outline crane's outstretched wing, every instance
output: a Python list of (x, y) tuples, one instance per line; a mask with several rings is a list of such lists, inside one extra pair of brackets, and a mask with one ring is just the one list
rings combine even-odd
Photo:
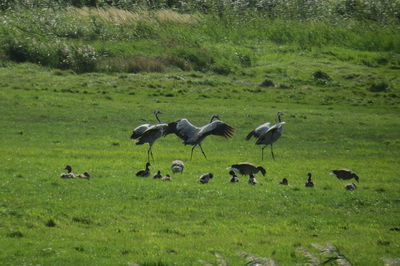
[(139, 126), (134, 129), (130, 138), (132, 139), (136, 139), (140, 137), (143, 133), (151, 127), (151, 125), (149, 124), (143, 124)]
[(153, 143), (159, 138), (162, 136), (164, 136), (166, 131), (168, 127), (168, 124), (164, 123), (160, 123), (150, 127), (140, 136), (138, 141), (136, 144), (136, 145), (140, 145), (146, 143)]
[(256, 142), (256, 144), (263, 144), (268, 145), (273, 143), (278, 139), (279, 139), (282, 133), (282, 126), (286, 123), (284, 122), (278, 122), (269, 128), (264, 134), (260, 136)]
[(233, 136), (234, 132), (234, 128), (221, 121), (217, 120), (210, 123), (200, 128), (199, 135), (199, 136), (203, 136), (212, 135), (222, 136), (226, 138), (230, 138)]
[(256, 138), (258, 138), (267, 132), (270, 127), (270, 122), (265, 122), (257, 127), (247, 135), (246, 140), (249, 140), (253, 135)]
[(199, 128), (195, 126), (186, 119), (185, 118), (179, 120), (175, 122), (169, 123), (168, 126), (167, 134), (173, 133), (183, 140), (186, 141), (196, 135), (198, 134)]

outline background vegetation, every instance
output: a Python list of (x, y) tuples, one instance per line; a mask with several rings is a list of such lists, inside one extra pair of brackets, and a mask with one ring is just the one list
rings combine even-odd
[[(399, 1), (302, 1), (298, 0), (242, 1), (50, 1), (2, 1), (0, 5), (0, 162), (0, 261), (6, 265), (36, 264), (53, 265), (126, 265), (134, 262), (146, 265), (198, 265), (201, 260), (216, 263), (215, 252), (222, 255), (230, 265), (244, 265), (246, 261), (239, 251), (273, 259), (282, 265), (310, 264), (305, 248), (323, 262), (330, 258), (314, 248), (314, 243), (325, 244), (332, 241), (353, 265), (380, 265), (397, 257), (400, 252), (399, 232), (400, 186), (398, 177), (400, 149), (400, 66)], [(232, 140), (208, 137), (202, 145), (210, 160), (205, 160), (199, 151), (195, 151), (193, 160), (189, 162), (190, 149), (173, 136), (160, 139), (154, 146), (153, 174), (158, 169), (167, 174), (172, 160), (181, 158), (186, 164), (185, 174), (173, 176), (171, 183), (134, 177), (135, 172), (144, 168), (147, 147), (135, 145), (129, 138), (132, 128), (144, 122), (155, 123), (152, 113), (154, 109), (162, 110), (161, 120), (167, 122), (186, 117), (198, 125), (206, 123), (214, 112), (237, 130)], [(244, 140), (249, 130), (266, 121), (274, 121), (277, 111), (283, 111), (286, 123), (283, 135), (274, 147), (277, 160), (273, 162), (266, 149), (264, 162), (260, 160), (260, 147)], [(244, 178), (237, 184), (230, 184), (227, 166), (242, 161), (250, 161), (267, 168), (267, 177), (257, 176), (259, 184), (250, 187)], [(352, 168), (360, 177), (359, 187), (355, 192), (344, 191), (344, 183), (329, 175), (329, 171), (341, 167)], [(75, 172), (89, 171), (92, 180), (61, 180), (59, 176), (66, 164), (71, 164)], [(211, 171), (215, 176), (208, 185), (197, 184), (198, 175)], [(308, 172), (312, 172), (316, 188), (303, 188)], [(291, 186), (283, 187), (276, 184), (285, 176)]]

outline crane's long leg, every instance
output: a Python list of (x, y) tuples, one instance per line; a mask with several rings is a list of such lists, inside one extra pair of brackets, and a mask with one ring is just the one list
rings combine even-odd
[(148, 162), (150, 162), (150, 156), (151, 150), (151, 146), (149, 146), (149, 148), (147, 152), (147, 158), (148, 156), (147, 161)]
[(273, 151), (273, 146), (271, 143), (271, 152), (273, 160), (275, 160), (274, 154)]
[(201, 144), (198, 144), (206, 160), (207, 160), (206, 154), (204, 152), (202, 148)]
[(155, 162), (154, 157), (152, 151), (152, 149), (150, 149), (150, 154), (153, 161), (154, 162)]
[(263, 146), (262, 149), (262, 161), (263, 159), (263, 153), (266, 146)]
[(192, 160), (193, 151), (197, 145), (194, 145), (191, 151), (190, 161), (191, 160)]

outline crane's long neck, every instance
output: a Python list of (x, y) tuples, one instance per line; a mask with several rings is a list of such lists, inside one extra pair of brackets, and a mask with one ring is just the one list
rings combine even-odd
[(281, 114), (279, 113), (277, 114), (278, 120), (278, 122), (281, 122)]
[(158, 116), (158, 112), (156, 112), (155, 115), (156, 118), (159, 123), (161, 123), (161, 122)]

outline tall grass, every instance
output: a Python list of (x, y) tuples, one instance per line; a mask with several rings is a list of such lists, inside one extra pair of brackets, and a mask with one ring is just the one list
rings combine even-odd
[[(329, 1), (311, 0), (219, 1), (187, 1), (183, 3), (175, 1), (123, 1), (113, 1), (109, 6), (103, 1), (79, 1), (53, 2), (50, 6), (40, 0), (33, 1), (22, 0), (1, 3), (3, 23), (0, 27), (0, 52), (2, 58), (18, 61), (28, 61), (59, 68), (70, 68), (78, 72), (106, 70), (125, 71), (123, 67), (99, 67), (100, 62), (112, 62), (111, 58), (127, 59), (126, 65), (139, 56), (142, 63), (144, 57), (153, 58), (181, 58), (177, 60), (162, 60), (165, 67), (175, 67), (227, 74), (238, 69), (254, 65), (257, 58), (263, 55), (257, 54), (266, 44), (290, 45), (307, 51), (313, 47), (335, 46), (350, 49), (400, 53), (399, 19), (400, 1), (386, 1), (336, 0)], [(154, 8), (174, 7), (179, 9), (156, 9)], [(148, 67), (141, 70), (148, 71), (155, 68)], [(131, 45), (134, 49), (127, 47), (127, 42)]]

